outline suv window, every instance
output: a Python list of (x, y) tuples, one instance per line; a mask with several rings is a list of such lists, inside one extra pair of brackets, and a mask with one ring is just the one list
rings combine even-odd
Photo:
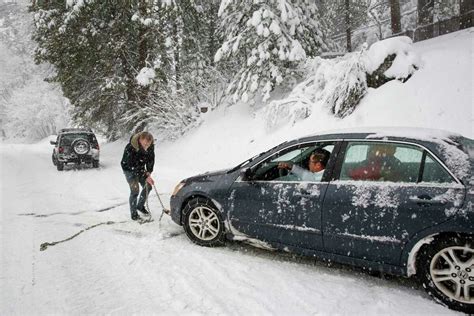
[(417, 182), (423, 155), (423, 150), (411, 145), (400, 144), (379, 142), (349, 142), (346, 151), (341, 170), (340, 180), (347, 180), (382, 181), (403, 182)]
[(96, 145), (97, 141), (94, 135), (92, 134), (71, 133), (67, 133), (60, 136), (60, 146), (71, 146), (72, 142), (75, 140), (80, 138), (88, 140), (92, 145)]

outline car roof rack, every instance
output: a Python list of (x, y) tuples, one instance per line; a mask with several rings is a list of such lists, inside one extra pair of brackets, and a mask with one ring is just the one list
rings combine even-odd
[(59, 130), (59, 133), (63, 133), (76, 132), (91, 132), (92, 134), (92, 129), (90, 128), (64, 128)]

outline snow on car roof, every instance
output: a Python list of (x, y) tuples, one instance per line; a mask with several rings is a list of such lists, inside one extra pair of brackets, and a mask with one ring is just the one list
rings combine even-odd
[(394, 137), (414, 139), (428, 141), (433, 141), (443, 139), (451, 139), (460, 137), (464, 137), (459, 134), (443, 130), (412, 127), (358, 127), (354, 128), (350, 128), (330, 130), (307, 136), (335, 135), (336, 134), (367, 134), (366, 138), (375, 138)]
[(327, 131), (311, 135), (312, 136), (336, 135), (340, 138), (347, 138), (343, 135), (348, 135), (347, 139), (352, 138), (378, 139), (391, 138), (404, 138), (434, 144), (437, 149), (436, 151), (441, 155), (443, 160), (451, 171), (455, 174), (458, 179), (465, 179), (470, 177), (471, 173), (471, 164), (468, 153), (462, 150), (459, 145), (459, 139), (468, 139), (460, 134), (438, 129), (433, 129), (410, 127), (361, 127), (357, 128), (350, 128)]

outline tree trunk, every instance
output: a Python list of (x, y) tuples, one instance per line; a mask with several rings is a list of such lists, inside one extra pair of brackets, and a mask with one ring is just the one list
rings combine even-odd
[(218, 19), (218, 12), (219, 4), (217, 4), (213, 2), (210, 7), (210, 12), (209, 29), (208, 46), (208, 50), (210, 54), (211, 58), (210, 59), (210, 65), (213, 66), (215, 65), (214, 61), (214, 57), (218, 49), (217, 30), (218, 32), (216, 22)]
[(180, 48), (178, 32), (178, 15), (177, 15), (174, 21), (173, 26), (173, 42), (175, 43), (174, 52), (174, 65), (175, 71), (176, 89), (179, 90), (181, 89), (180, 80), (181, 79), (180, 72), (181, 71), (180, 64)]
[(428, 39), (433, 37), (433, 20), (434, 0), (418, 0), (418, 12), (417, 31), (416, 40), (421, 40)]
[(474, 4), (473, 0), (460, 0), (460, 29), (463, 29), (468, 28), (474, 26), (473, 20), (474, 14)]
[(352, 50), (351, 35), (352, 31), (351, 26), (350, 7), (350, 0), (345, 0), (344, 7), (345, 22), (346, 30), (346, 48), (348, 52), (351, 52)]
[(391, 24), (392, 34), (397, 34), (401, 32), (401, 20), (400, 5), (399, 0), (389, 0), (390, 7), (391, 13)]

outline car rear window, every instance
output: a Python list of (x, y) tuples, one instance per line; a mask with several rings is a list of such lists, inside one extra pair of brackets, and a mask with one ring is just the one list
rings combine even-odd
[(79, 139), (85, 139), (90, 142), (90, 143), (95, 145), (98, 142), (93, 134), (77, 133), (71, 133), (69, 134), (65, 134), (61, 135), (60, 145), (63, 146), (70, 146), (74, 140)]

